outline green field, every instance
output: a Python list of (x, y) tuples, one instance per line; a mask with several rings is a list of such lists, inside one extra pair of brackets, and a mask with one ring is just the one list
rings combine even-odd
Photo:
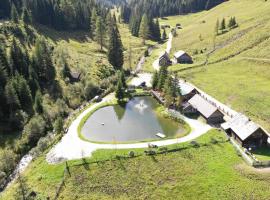
[[(147, 156), (143, 154), (143, 149), (134, 150), (137, 157), (133, 158), (127, 158), (129, 150), (99, 150), (89, 159), (69, 162), (70, 177), (67, 173), (65, 183), (60, 193), (59, 199), (180, 199), (262, 199), (268, 199), (270, 194), (270, 188), (269, 183), (270, 177), (269, 173), (257, 173), (253, 170), (245, 165), (240, 157), (236, 153), (231, 144), (227, 142), (223, 132), (213, 130), (208, 133), (197, 140), (199, 147), (195, 147), (188, 143), (169, 146), (168, 153), (163, 153), (152, 156)], [(57, 188), (61, 181), (65, 164), (53, 165), (48, 165), (42, 156), (32, 163), (24, 173), (27, 179), (27, 184), (31, 191), (35, 191), (41, 199), (48, 197), (54, 197)], [(18, 184), (14, 184), (3, 194), (2, 199), (12, 199)], [(102, 162), (92, 163), (99, 160), (108, 160)], [(120, 157), (115, 158), (116, 154)]]
[[(270, 94), (270, 76), (269, 72), (270, 62), (269, 49), (270, 39), (270, 15), (269, 11), (270, 7), (270, 3), (266, 1), (256, 0), (230, 0), (208, 11), (182, 16), (174, 16), (161, 20), (161, 24), (169, 24), (174, 27), (176, 23), (182, 23), (183, 30), (178, 30), (178, 35), (173, 41), (172, 53), (181, 49), (187, 51), (193, 58), (195, 64), (189, 65), (175, 65), (169, 68), (173, 71), (178, 71), (184, 68), (200, 65), (206, 61), (206, 57), (209, 56), (208, 61), (208, 65), (194, 69), (179, 72), (179, 76), (188, 80), (214, 97), (230, 106), (237, 111), (244, 113), (270, 131)], [(223, 34), (216, 36), (214, 31), (217, 18), (220, 22), (224, 18), (228, 21), (229, 18), (235, 16), (239, 27), (231, 30)]]

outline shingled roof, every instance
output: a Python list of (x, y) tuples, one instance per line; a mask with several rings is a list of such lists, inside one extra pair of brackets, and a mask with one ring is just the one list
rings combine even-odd
[(199, 95), (197, 94), (193, 96), (188, 102), (204, 116), (204, 117), (208, 118), (217, 111), (219, 110), (202, 97)]
[(229, 121), (224, 123), (221, 125), (224, 130), (232, 129), (235, 134), (243, 141), (246, 139), (256, 131), (261, 127), (252, 121), (246, 116), (240, 113), (239, 113), (230, 120)]

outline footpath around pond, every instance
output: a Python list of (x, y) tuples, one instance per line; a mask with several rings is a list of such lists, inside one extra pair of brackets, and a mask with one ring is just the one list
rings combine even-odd
[[(129, 149), (144, 148), (148, 148), (149, 142), (134, 143), (128, 144), (101, 144), (90, 142), (84, 141), (79, 137), (78, 132), (78, 127), (81, 121), (86, 115), (97, 107), (102, 103), (110, 101), (115, 97), (111, 94), (106, 96), (102, 101), (93, 105), (81, 113), (72, 123), (66, 135), (64, 135), (60, 142), (54, 146), (48, 154), (47, 153), (46, 159), (48, 163), (55, 164), (66, 160), (70, 160), (79, 159), (83, 157), (90, 157), (93, 152), (98, 149)], [(209, 131), (212, 127), (204, 123), (197, 120), (191, 119), (184, 116), (179, 113), (181, 117), (191, 128), (191, 132), (186, 136), (181, 138), (162, 140), (151, 142), (151, 144), (159, 146), (165, 146), (173, 144), (186, 142), (191, 141), (199, 137)]]

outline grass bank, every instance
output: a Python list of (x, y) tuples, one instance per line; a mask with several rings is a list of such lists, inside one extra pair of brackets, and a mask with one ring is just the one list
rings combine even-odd
[[(156, 155), (148, 156), (143, 153), (144, 149), (134, 149), (135, 154), (135, 158), (129, 158), (128, 154), (130, 150), (99, 150), (93, 153), (92, 157), (88, 159), (72, 161), (68, 162), (70, 174), (64, 181), (65, 184), (60, 193), (59, 199), (129, 199), (192, 199), (196, 200), (201, 199), (253, 199), (268, 200), (270, 193), (270, 188), (269, 184), (270, 178), (270, 173), (259, 173), (247, 168), (230, 143), (226, 139), (223, 132), (212, 130), (205, 135), (196, 140), (197, 146), (187, 143), (168, 146), (168, 151), (158, 150)], [(26, 182), (31, 191), (35, 191), (40, 199), (54, 196), (56, 189), (61, 181), (65, 164), (51, 165), (47, 164), (44, 157), (41, 157), (32, 163), (23, 175), (26, 179)], [(14, 196), (18, 189), (18, 185), (16, 182), (2, 195), (2, 199), (13, 199)]]

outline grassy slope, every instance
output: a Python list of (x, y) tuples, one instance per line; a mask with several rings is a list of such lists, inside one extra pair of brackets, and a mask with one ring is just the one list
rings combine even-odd
[[(193, 57), (195, 62), (193, 65), (197, 65), (204, 62), (208, 53), (213, 50), (214, 28), (218, 17), (220, 21), (224, 16), (227, 20), (231, 16), (235, 16), (240, 26), (216, 38), (216, 51), (210, 55), (209, 60), (210, 64), (206, 67), (182, 72), (179, 75), (186, 78), (218, 99), (230, 105), (235, 109), (246, 114), (269, 130), (270, 130), (270, 94), (270, 78), (269, 69), (270, 65), (269, 54), (270, 35), (269, 31), (270, 27), (270, 15), (269, 11), (270, 7), (270, 3), (259, 0), (231, 0), (212, 9), (212, 10), (184, 16), (177, 16), (171, 17), (161, 22), (170, 24), (181, 23), (184, 29), (178, 32), (178, 37), (174, 39), (173, 45), (173, 50), (183, 49), (190, 53)], [(175, 65), (171, 69), (176, 70), (189, 66), (187, 65)], [(199, 51), (203, 50), (203, 54), (194, 55), (195, 50)], [(201, 34), (202, 41), (198, 38)]]
[[(61, 192), (59, 199), (181, 199), (241, 199), (245, 198), (262, 199), (267, 199), (270, 194), (270, 190), (269, 185), (270, 175), (266, 173), (258, 174), (241, 164), (244, 162), (238, 157), (230, 143), (226, 142), (223, 133), (214, 130), (197, 140), (201, 145), (198, 149), (188, 144), (183, 144), (176, 146), (182, 150), (165, 154), (161, 154), (154, 156), (146, 156), (142, 154), (143, 150), (135, 150), (136, 154), (141, 154), (141, 156), (131, 159), (124, 159), (102, 162), (98, 164), (87, 164), (74, 166), (82, 162), (81, 160), (69, 162), (71, 177), (67, 176), (63, 189)], [(64, 164), (56, 165), (48, 165), (42, 156), (32, 163), (25, 173), (28, 185), (42, 197), (52, 197), (54, 194), (63, 174)], [(102, 159), (110, 159), (116, 155), (127, 155), (128, 150), (98, 150), (88, 162)], [(14, 183), (4, 194), (1, 199), (12, 199), (16, 186)], [(219, 141), (216, 145), (211, 142), (211, 137)], [(169, 148), (175, 148), (175, 145)]]

